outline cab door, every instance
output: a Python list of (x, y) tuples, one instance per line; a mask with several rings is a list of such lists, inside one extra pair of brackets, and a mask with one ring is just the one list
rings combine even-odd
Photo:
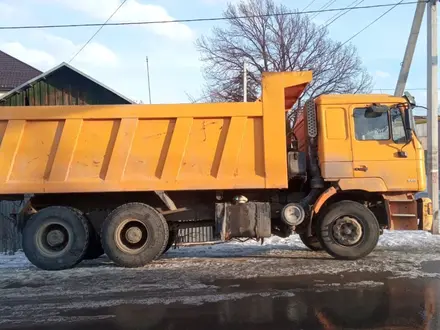
[(399, 109), (393, 108), (387, 112), (377, 113), (372, 114), (367, 108), (352, 108), (352, 129), (353, 172), (355, 178), (370, 178), (381, 179), (389, 191), (415, 191), (418, 189), (416, 152), (413, 142), (407, 143), (403, 115)]

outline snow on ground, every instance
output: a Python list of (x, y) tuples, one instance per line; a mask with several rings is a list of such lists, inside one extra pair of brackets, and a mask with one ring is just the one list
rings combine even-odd
[(4, 254), (0, 254), (0, 270), (6, 268), (21, 268), (30, 266), (30, 264), (23, 252), (18, 252), (12, 255)]
[[(209, 245), (189, 246), (173, 248), (167, 253), (167, 257), (172, 258), (190, 258), (247, 257), (264, 254), (268, 255), (281, 254), (284, 252), (301, 251), (309, 251), (301, 241), (298, 235), (293, 235), (287, 238), (282, 238), (275, 236), (265, 239), (263, 243), (253, 240), (249, 240), (244, 242), (234, 241)], [(440, 253), (440, 237), (424, 231), (385, 231), (380, 238), (375, 251), (390, 251), (408, 253), (426, 251), (427, 254)], [(23, 252), (18, 252), (13, 255), (0, 254), (0, 270), (6, 268), (27, 268), (32, 266), (25, 256)], [(112, 266), (109, 262), (107, 266)]]
[(380, 237), (378, 245), (379, 248), (398, 247), (405, 249), (414, 249), (421, 250), (430, 248), (437, 251), (440, 251), (440, 235), (432, 235), (431, 233), (424, 231), (385, 231), (383, 235)]
[[(202, 246), (182, 247), (168, 251), (162, 258), (142, 268), (134, 269), (125, 269), (116, 266), (104, 256), (96, 260), (82, 262), (73, 269), (55, 272), (42, 271), (31, 265), (22, 252), (11, 255), (0, 255), (0, 287), (12, 285), (17, 282), (22, 286), (30, 288), (40, 285), (42, 281), (48, 284), (55, 276), (58, 281), (68, 280), (89, 281), (89, 277), (106, 278), (108, 292), (113, 290), (112, 283), (120, 276), (130, 279), (127, 283), (117, 283), (114, 291), (129, 289), (131, 280), (140, 273), (147, 274), (153, 283), (157, 279), (181, 277), (187, 279), (188, 285), (196, 278), (246, 278), (303, 275), (312, 274), (336, 274), (347, 272), (389, 273), (396, 277), (440, 277), (440, 237), (426, 232), (414, 231), (384, 231), (375, 250), (365, 258), (353, 261), (345, 261), (335, 260), (324, 252), (314, 252), (307, 249), (296, 234), (287, 238), (272, 237), (265, 240), (263, 244), (250, 240), (243, 243), (234, 241), (227, 243)], [(424, 272), (423, 263), (439, 260), (439, 270), (434, 265), (434, 271)], [(168, 282), (170, 289), (179, 288), (180, 283)], [(102, 286), (97, 285), (96, 290), (101, 290)]]
[[(275, 236), (264, 240), (263, 244), (254, 240), (249, 240), (245, 242), (232, 241), (228, 243), (205, 246), (185, 247), (172, 250), (169, 252), (174, 256), (189, 257), (193, 257), (242, 256), (255, 253), (269, 253), (275, 250), (286, 250), (290, 251), (295, 250), (308, 250), (300, 240), (299, 235), (293, 235), (287, 238), (282, 238)], [(425, 250), (430, 253), (435, 251), (440, 252), (440, 237), (424, 231), (384, 231), (379, 240), (376, 250), (391, 250), (404, 252), (418, 250), (416, 251)]]

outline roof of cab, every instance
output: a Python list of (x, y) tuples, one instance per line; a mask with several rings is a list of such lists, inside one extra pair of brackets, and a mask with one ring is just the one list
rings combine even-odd
[(364, 104), (368, 105), (374, 103), (383, 103), (392, 104), (403, 103), (407, 101), (402, 97), (396, 97), (391, 95), (383, 94), (333, 94), (331, 95), (322, 95), (316, 98), (315, 103), (321, 105), (327, 105), (350, 104)]

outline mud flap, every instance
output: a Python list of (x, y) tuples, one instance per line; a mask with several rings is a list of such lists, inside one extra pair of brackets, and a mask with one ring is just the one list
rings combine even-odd
[(418, 225), (418, 229), (421, 230), (427, 231), (431, 231), (432, 227), (433, 212), (432, 211), (432, 203), (430, 199), (428, 198), (419, 198), (417, 201), (417, 205)]

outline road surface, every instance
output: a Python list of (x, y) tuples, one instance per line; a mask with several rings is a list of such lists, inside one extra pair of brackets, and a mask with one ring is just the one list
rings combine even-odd
[(307, 251), (296, 239), (274, 240), (263, 246), (251, 243), (247, 245), (229, 244), (209, 247), (185, 248), (172, 251), (153, 264), (141, 269), (125, 269), (116, 267), (105, 257), (78, 265), (75, 269), (57, 272), (49, 272), (38, 270), (29, 264), (21, 254), (0, 257), (0, 329), (161, 329), (281, 329), (440, 329), (440, 239), (426, 234), (397, 236), (393, 233), (384, 239), (370, 256), (362, 260), (351, 262), (334, 260), (324, 253)]

